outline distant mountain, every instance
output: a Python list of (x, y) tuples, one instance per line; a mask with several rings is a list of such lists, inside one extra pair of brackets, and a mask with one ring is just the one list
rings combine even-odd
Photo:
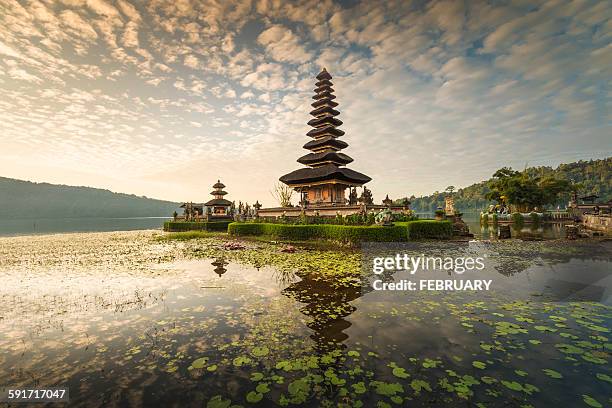
[[(582, 185), (583, 189), (579, 191), (579, 197), (594, 194), (599, 196), (599, 201), (607, 201), (612, 199), (612, 157), (604, 159), (584, 161), (562, 164), (555, 168), (544, 166), (527, 168), (526, 171), (531, 175), (553, 175), (557, 178), (566, 179)], [(483, 197), (489, 191), (486, 180), (457, 190), (454, 194), (455, 207), (462, 211), (478, 211), (485, 208), (491, 203)], [(408, 198), (411, 202), (411, 208), (418, 212), (433, 212), (438, 206), (444, 207), (445, 192), (436, 192), (427, 196), (417, 197), (413, 196)], [(563, 208), (570, 200), (570, 193), (560, 196), (557, 204)]]
[(84, 217), (107, 218), (140, 217), (170, 216), (180, 204), (174, 202), (158, 200), (140, 196), (112, 192), (107, 190), (93, 188), (39, 183), (0, 177), (0, 219), (27, 218), (77, 218)]

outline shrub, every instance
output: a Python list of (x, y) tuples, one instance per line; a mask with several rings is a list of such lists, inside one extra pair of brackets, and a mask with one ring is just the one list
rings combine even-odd
[(518, 212), (516, 212), (511, 214), (511, 219), (512, 223), (515, 228), (522, 228), (522, 227), (524, 224), (524, 218), (522, 214)]
[(425, 220), (417, 220), (405, 223), (407, 230), (407, 236), (408, 240), (427, 239), (448, 239), (452, 237), (453, 232), (452, 223), (449, 221)]
[(264, 235), (275, 239), (300, 241), (312, 239), (325, 239), (347, 243), (353, 243), (365, 241), (407, 241), (406, 229), (402, 226), (385, 227), (381, 226), (358, 226), (323, 224), (297, 225), (277, 224), (233, 223), (228, 226), (228, 232), (233, 235)]
[(164, 231), (172, 232), (193, 231), (221, 231), (226, 232), (228, 225), (233, 221), (228, 220), (224, 221), (198, 222), (183, 222), (165, 221), (163, 227)]
[(541, 220), (541, 218), (539, 214), (535, 212), (531, 212), (529, 215), (530, 220), (531, 222), (534, 226), (538, 226), (540, 224)]
[(492, 220), (493, 224), (497, 224), (498, 222), (498, 215), (499, 214), (496, 213), (492, 214)]
[(264, 235), (276, 239), (302, 241), (312, 239), (325, 239), (347, 243), (368, 242), (397, 242), (412, 239), (437, 238), (446, 239), (452, 237), (452, 225), (449, 221), (420, 220), (400, 223), (390, 227), (378, 226), (363, 226), (320, 224), (298, 225), (263, 223), (232, 223), (227, 227), (230, 235)]

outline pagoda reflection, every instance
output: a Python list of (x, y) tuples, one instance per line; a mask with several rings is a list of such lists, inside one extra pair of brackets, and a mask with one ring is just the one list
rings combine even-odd
[(222, 258), (217, 258), (210, 264), (214, 267), (213, 271), (220, 277), (228, 271), (225, 267), (229, 263)]
[(360, 286), (332, 286), (330, 281), (315, 279), (310, 275), (306, 275), (299, 281), (293, 283), (283, 290), (282, 294), (297, 301), (306, 304), (299, 310), (310, 319), (307, 325), (313, 332), (310, 337), (315, 343), (315, 348), (321, 355), (333, 350), (346, 348), (345, 342), (349, 337), (344, 331), (350, 327), (351, 323), (345, 319), (355, 311), (356, 307), (350, 303), (365, 294)]

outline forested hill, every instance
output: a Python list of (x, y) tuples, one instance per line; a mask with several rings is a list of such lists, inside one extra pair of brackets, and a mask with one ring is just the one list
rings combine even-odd
[[(583, 189), (579, 191), (579, 196), (594, 194), (598, 195), (600, 201), (607, 201), (612, 198), (612, 157), (599, 160), (580, 161), (567, 164), (560, 164), (557, 168), (547, 167), (530, 167), (525, 170), (532, 176), (553, 175), (558, 178), (566, 179), (583, 185)], [(479, 211), (491, 204), (484, 197), (489, 190), (487, 186), (488, 180), (459, 189), (454, 193), (455, 201), (455, 207), (463, 211)], [(444, 207), (445, 192), (436, 192), (431, 195), (420, 197), (408, 197), (412, 203), (411, 208), (418, 212), (433, 212), (438, 206)], [(571, 194), (565, 194), (558, 200), (558, 205), (564, 207), (569, 200)]]
[(173, 202), (158, 200), (126, 194), (116, 193), (106, 190), (87, 187), (81, 187), (32, 182), (0, 177), (0, 219), (27, 218), (61, 218), (84, 217), (112, 218), (162, 216), (170, 216), (179, 204)]

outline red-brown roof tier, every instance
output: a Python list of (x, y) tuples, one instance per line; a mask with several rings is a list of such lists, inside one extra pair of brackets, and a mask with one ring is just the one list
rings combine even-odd
[(323, 85), (323, 86), (315, 88), (314, 91), (316, 93), (322, 93), (327, 92), (331, 93), (335, 92), (331, 85)]
[(333, 150), (329, 150), (318, 153), (310, 153), (299, 158), (297, 161), (302, 164), (310, 166), (315, 166), (320, 165), (323, 163), (334, 163), (340, 166), (345, 165), (353, 161), (353, 159), (347, 155), (343, 153), (337, 152)]
[(303, 148), (310, 150), (314, 150), (321, 149), (328, 147), (330, 148), (334, 148), (338, 150), (348, 147), (348, 144), (345, 142), (332, 136), (323, 136), (325, 137), (318, 138), (310, 141), (304, 144)]
[(215, 198), (203, 204), (206, 206), (231, 206), (232, 202), (225, 199), (219, 199)]
[(371, 178), (361, 173), (345, 167), (339, 167), (332, 164), (322, 166), (313, 168), (304, 168), (296, 170), (281, 177), (279, 180), (284, 183), (290, 186), (312, 183), (316, 182), (336, 180), (345, 182), (352, 185), (362, 185), (372, 180)]
[(336, 97), (336, 96), (329, 92), (324, 92), (316, 94), (311, 98), (317, 100), (323, 99), (330, 100), (337, 98)]
[(210, 193), (212, 195), (227, 195), (228, 193), (224, 191), (220, 190), (215, 190)]
[(316, 108), (322, 106), (329, 106), (333, 108), (334, 107), (338, 106), (338, 103), (334, 101), (326, 99), (320, 99), (322, 100), (318, 100), (311, 104), (312, 107)]
[(215, 189), (219, 189), (219, 188), (221, 189), (226, 187), (225, 185), (218, 180), (217, 183), (215, 183), (212, 187)]
[(328, 85), (333, 86), (333, 83), (329, 80), (322, 80), (315, 83), (316, 88), (317, 87), (320, 87), (324, 85)]
[(307, 124), (314, 127), (318, 128), (325, 125), (338, 126), (342, 125), (343, 123), (342, 121), (338, 119), (331, 116), (323, 116), (325, 117), (315, 118), (310, 120)]
[(317, 117), (324, 114), (327, 114), (331, 116), (336, 116), (340, 114), (340, 112), (328, 106), (322, 106), (320, 107), (315, 109), (310, 112), (310, 115)]
[(342, 136), (346, 133), (345, 132), (339, 129), (338, 129), (331, 125), (327, 126), (313, 129), (308, 132), (307, 133), (307, 137), (308, 136), (316, 138), (329, 135), (331, 136), (338, 137)]

